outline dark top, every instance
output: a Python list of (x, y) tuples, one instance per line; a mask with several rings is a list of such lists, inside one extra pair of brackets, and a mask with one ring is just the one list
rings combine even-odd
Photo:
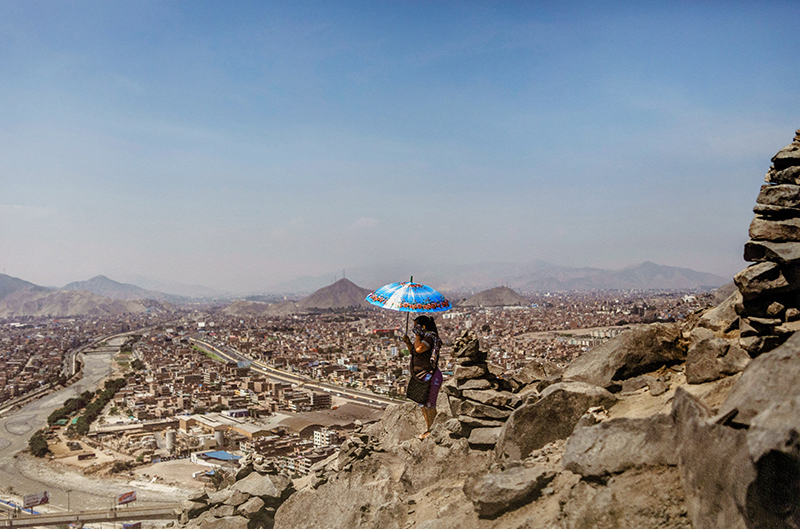
[(420, 353), (413, 351), (411, 357), (411, 368), (414, 375), (431, 372), (433, 371), (431, 363), (431, 355), (433, 351), (433, 338), (426, 336), (421, 339), (421, 342), (428, 346), (424, 352)]

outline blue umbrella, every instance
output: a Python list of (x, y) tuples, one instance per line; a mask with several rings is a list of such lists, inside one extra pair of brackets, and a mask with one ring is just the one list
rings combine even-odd
[[(386, 285), (374, 291), (366, 297), (366, 301), (379, 307), (409, 313), (413, 312), (422, 313), (442, 312), (451, 309), (451, 304), (443, 295), (431, 287), (413, 282), (413, 275), (409, 282), (399, 282)], [(408, 314), (406, 324), (406, 334), (408, 326)]]

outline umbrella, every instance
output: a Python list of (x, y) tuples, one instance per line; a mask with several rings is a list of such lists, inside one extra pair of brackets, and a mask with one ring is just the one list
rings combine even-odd
[[(366, 298), (367, 302), (383, 308), (409, 313), (418, 312), (428, 313), (433, 312), (441, 312), (451, 309), (451, 304), (443, 295), (431, 287), (413, 282), (413, 275), (409, 282), (399, 282), (386, 285), (369, 294)], [(406, 334), (408, 326), (408, 314), (406, 320)]]

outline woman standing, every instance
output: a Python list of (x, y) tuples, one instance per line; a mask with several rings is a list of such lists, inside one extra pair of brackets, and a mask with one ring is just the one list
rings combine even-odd
[(428, 429), (417, 437), (422, 440), (429, 436), (431, 427), (437, 414), (436, 407), (437, 396), (443, 380), (442, 374), (438, 367), (439, 352), (442, 344), (434, 319), (426, 314), (414, 319), (413, 333), (415, 334), (415, 340), (413, 344), (407, 334), (403, 336), (403, 340), (411, 353), (411, 375), (416, 377), (423, 381), (430, 381), (430, 388), (427, 402), (420, 405)]

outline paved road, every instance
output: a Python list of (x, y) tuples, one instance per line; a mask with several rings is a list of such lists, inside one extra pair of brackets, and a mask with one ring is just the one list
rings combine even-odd
[[(84, 476), (75, 472), (61, 472), (41, 460), (33, 461), (25, 457), (14, 458), (16, 453), (27, 448), (29, 438), (34, 431), (47, 425), (47, 417), (56, 409), (62, 406), (65, 400), (76, 396), (83, 391), (96, 389), (109, 374), (109, 365), (115, 353), (111, 351), (84, 355), (83, 360), (85, 364), (83, 378), (75, 384), (15, 410), (0, 418), (0, 487), (7, 489), (10, 485), (17, 495), (37, 493), (47, 490), (50, 494), (51, 506), (66, 508), (68, 499), (65, 491), (71, 488), (70, 500), (72, 509), (99, 509), (111, 507), (117, 495), (136, 489), (139, 502), (162, 502), (179, 501), (174, 494), (168, 494), (154, 486), (152, 491), (141, 491), (127, 479), (106, 480)], [(110, 340), (117, 348), (124, 343), (125, 337)]]

